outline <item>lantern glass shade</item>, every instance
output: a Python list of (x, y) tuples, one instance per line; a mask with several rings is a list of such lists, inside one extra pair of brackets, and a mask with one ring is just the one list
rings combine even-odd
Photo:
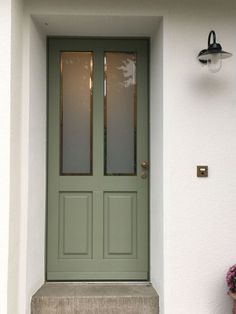
[(218, 54), (212, 54), (211, 58), (207, 60), (207, 63), (208, 69), (211, 73), (215, 73), (219, 72), (222, 66), (222, 58), (220, 53), (216, 53)]

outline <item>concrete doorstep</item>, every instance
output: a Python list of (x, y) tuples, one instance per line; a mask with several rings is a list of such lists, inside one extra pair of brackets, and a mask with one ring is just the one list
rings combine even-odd
[(113, 314), (159, 314), (159, 307), (158, 296), (151, 284), (147, 283), (142, 284), (116, 283), (46, 283), (38, 290), (32, 298), (31, 305), (31, 314)]

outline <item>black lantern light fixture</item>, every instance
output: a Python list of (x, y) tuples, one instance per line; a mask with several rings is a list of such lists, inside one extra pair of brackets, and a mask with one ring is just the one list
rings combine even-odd
[(210, 72), (214, 73), (218, 72), (221, 68), (222, 64), (222, 59), (225, 59), (230, 57), (233, 55), (230, 53), (222, 50), (221, 44), (217, 43), (216, 42), (216, 35), (214, 30), (213, 30), (209, 33), (208, 40), (208, 48), (201, 51), (198, 55), (198, 60), (203, 64), (207, 65)]

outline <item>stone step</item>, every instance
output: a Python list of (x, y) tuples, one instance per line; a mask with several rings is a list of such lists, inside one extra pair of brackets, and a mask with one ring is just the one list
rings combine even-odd
[(151, 284), (147, 283), (76, 283), (46, 283), (36, 292), (31, 301), (31, 314), (159, 314), (159, 309), (158, 296)]

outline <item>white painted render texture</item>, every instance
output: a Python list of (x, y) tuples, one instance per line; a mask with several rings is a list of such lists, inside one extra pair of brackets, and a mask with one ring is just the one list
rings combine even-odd
[(10, 95), (11, 91), (10, 87), (11, 55), (10, 45), (11, 37), (11, 3), (2, 1), (0, 3), (0, 82), (0, 123), (1, 127), (0, 136), (0, 144), (1, 148), (0, 161), (0, 186), (2, 198), (0, 228), (0, 257), (1, 261), (0, 272), (0, 313), (7, 313), (7, 290), (8, 268), (9, 221), (10, 185), (10, 99), (11, 99)]
[[(72, 0), (42, 1), (28, 0), (24, 5), (19, 1), (1, 1), (0, 2), (0, 54), (0, 97), (1, 101), (0, 110), (1, 131), (0, 136), (1, 157), (0, 184), (2, 196), (0, 237), (1, 251), (0, 312), (11, 314), (28, 314), (31, 296), (44, 280), (45, 228), (46, 152), (46, 35), (101, 36), (151, 36), (150, 95), (151, 193), (151, 279), (161, 297), (161, 314), (226, 314), (231, 312), (231, 301), (228, 296), (224, 278), (227, 268), (235, 262), (236, 186), (236, 122), (236, 39), (235, 35), (236, 19), (236, 3), (230, 0), (220, 1), (207, 0), (198, 2), (190, 0), (143, 1), (127, 0), (78, 1)], [(197, 52), (206, 47), (208, 31), (215, 28), (218, 38), (224, 48), (234, 54), (232, 58), (224, 61), (221, 71), (214, 75), (209, 73), (196, 60)], [(209, 165), (209, 178), (196, 178), (196, 167), (199, 163)], [(8, 267), (8, 312), (6, 308), (7, 274)], [(9, 187), (10, 175), (10, 146), (11, 150), (11, 183)], [(10, 118), (12, 134), (10, 138)], [(8, 248), (10, 253), (7, 264)]]
[(159, 301), (161, 310), (164, 311), (164, 261), (163, 250), (164, 246), (163, 229), (163, 20), (161, 20), (158, 25), (157, 29), (153, 33), (151, 38), (150, 61), (151, 66), (150, 67), (150, 162), (151, 166), (150, 179), (150, 239), (151, 243), (150, 248), (150, 260), (151, 280), (160, 297)]

